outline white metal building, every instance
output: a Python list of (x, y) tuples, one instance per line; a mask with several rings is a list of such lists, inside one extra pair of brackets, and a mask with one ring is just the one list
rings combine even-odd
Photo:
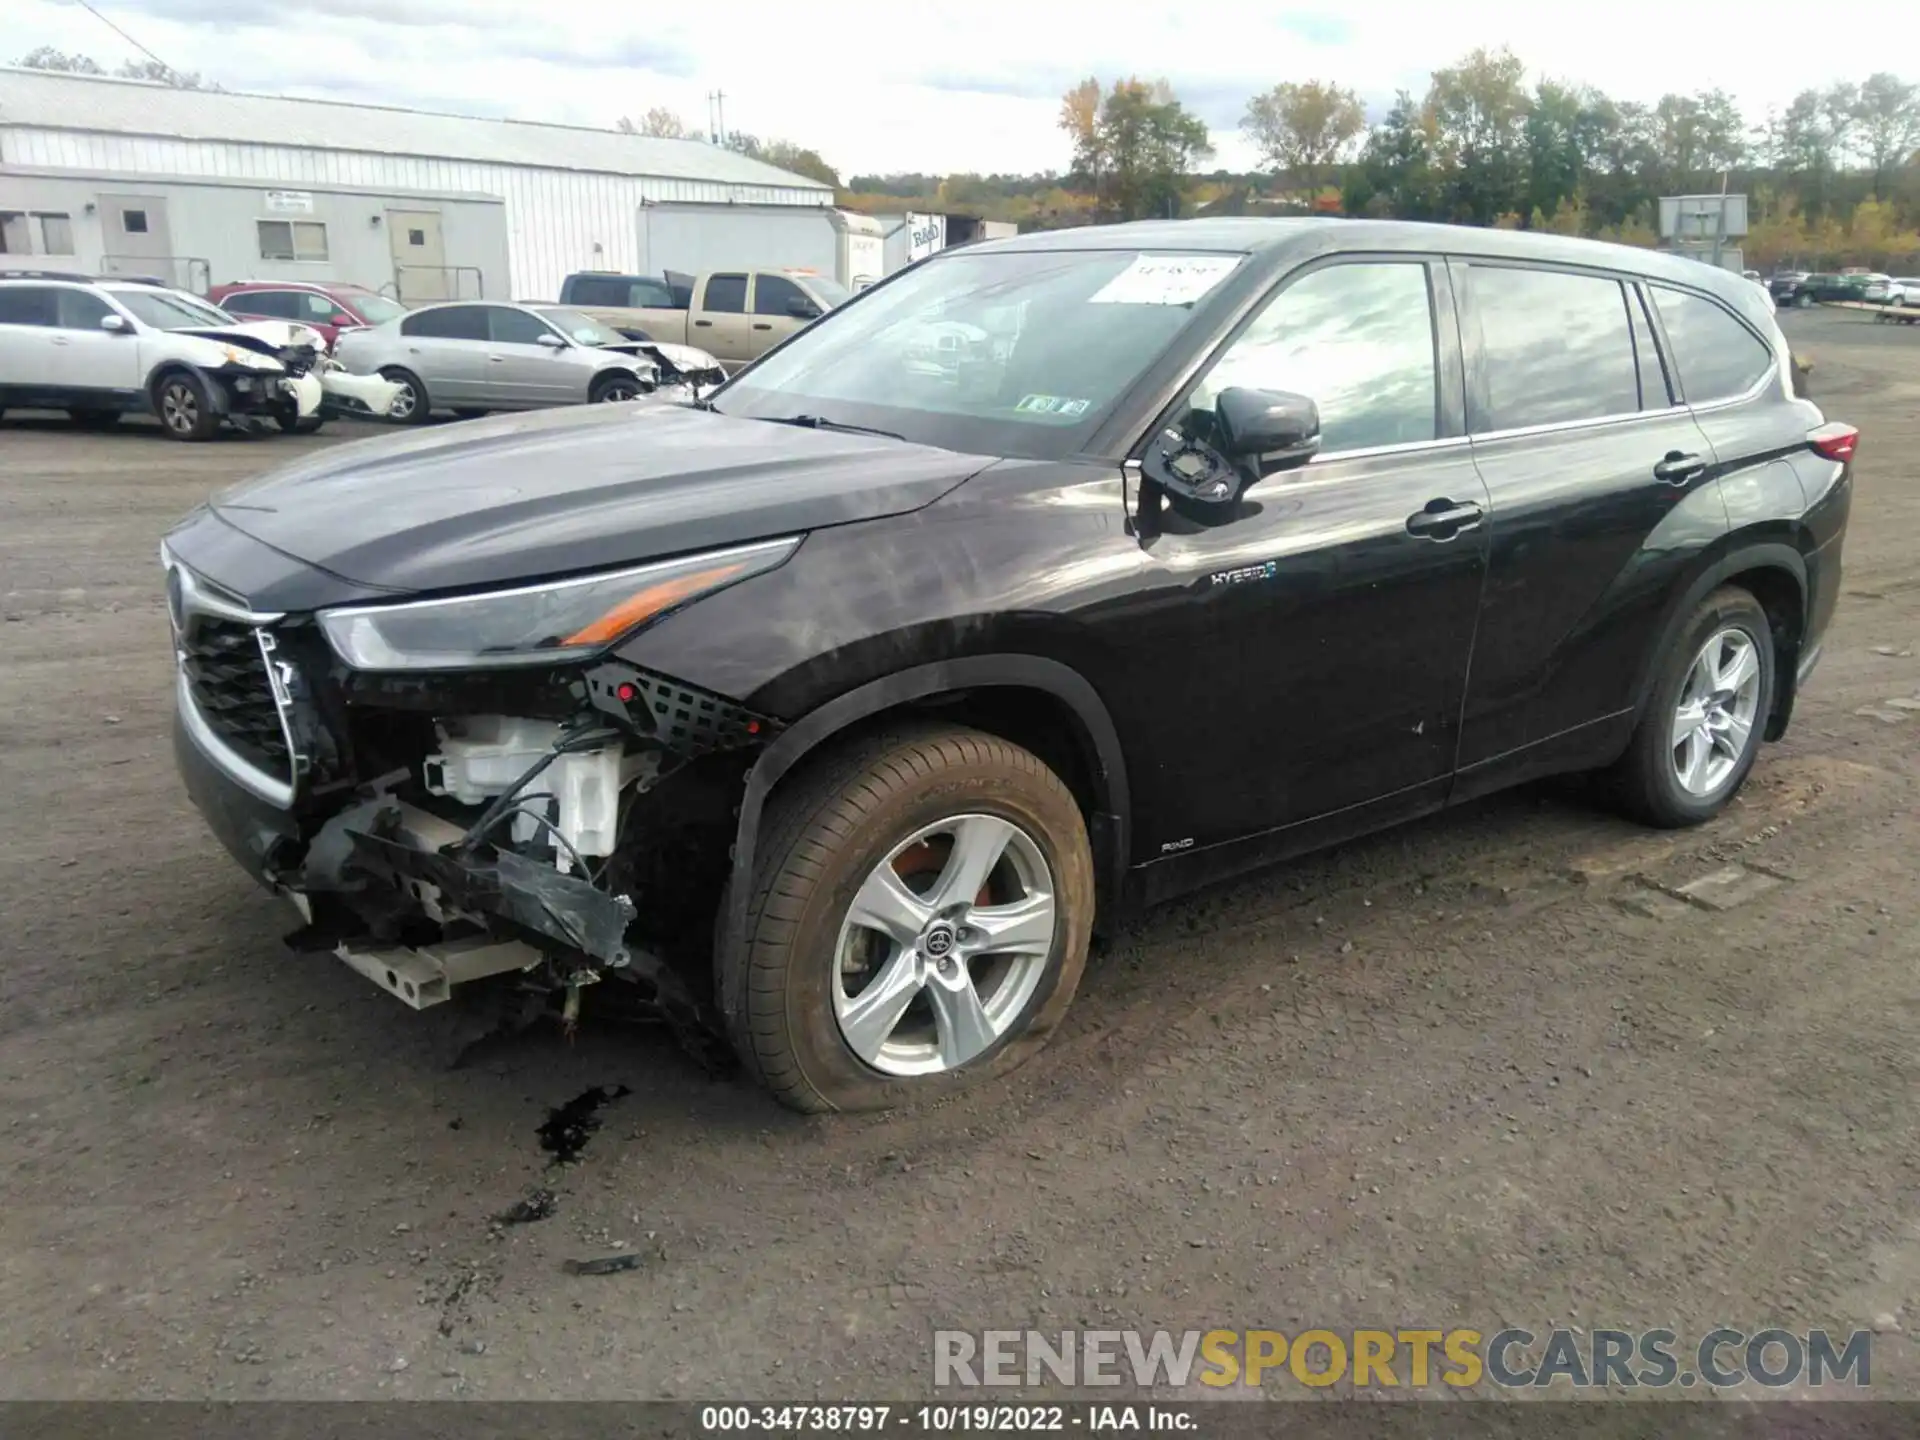
[(834, 193), (825, 185), (700, 141), (662, 139), (545, 123), (484, 119), (284, 97), (182, 90), (136, 81), (0, 68), (0, 264), (28, 263), (161, 274), (194, 286), (248, 278), (350, 280), (418, 300), (474, 293), (493, 298), (552, 298), (566, 274), (582, 269), (638, 270), (641, 207), (665, 201), (830, 207)]

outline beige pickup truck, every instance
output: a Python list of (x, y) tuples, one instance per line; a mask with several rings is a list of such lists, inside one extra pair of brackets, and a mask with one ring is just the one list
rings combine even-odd
[(667, 272), (663, 278), (587, 271), (568, 276), (562, 287), (560, 302), (632, 338), (689, 345), (707, 351), (730, 370), (741, 367), (851, 295), (831, 278), (798, 270), (711, 272), (696, 277)]

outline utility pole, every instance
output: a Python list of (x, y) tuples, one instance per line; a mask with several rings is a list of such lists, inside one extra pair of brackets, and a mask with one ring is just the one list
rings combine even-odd
[(708, 94), (709, 108), (709, 127), (713, 142), (717, 145), (725, 145), (726, 135), (724, 120), (724, 90), (716, 90)]
[(1730, 170), (1723, 170), (1714, 244), (1712, 255), (1712, 263), (1718, 269), (1721, 265), (1727, 225), (1726, 207), (1730, 174)]

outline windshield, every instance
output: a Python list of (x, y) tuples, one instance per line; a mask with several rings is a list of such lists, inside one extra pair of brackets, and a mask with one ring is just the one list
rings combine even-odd
[(392, 299), (372, 292), (349, 292), (344, 295), (345, 300), (370, 325), (379, 325), (408, 313), (407, 307)]
[(753, 418), (786, 419), (802, 415), (895, 433), (906, 439), (972, 453), (1047, 459), (1071, 455), (1083, 445), (1113, 406), (1188, 324), (1195, 304), (1231, 273), (1244, 257), (1224, 254), (1143, 254), (1128, 250), (963, 253), (929, 262), (835, 310), (750, 368), (715, 397), (716, 411)]
[(166, 291), (128, 287), (112, 290), (115, 300), (142, 323), (156, 329), (171, 330), (235, 324), (233, 317), (201, 301)]
[(852, 292), (846, 287), (831, 279), (815, 275), (793, 276), (799, 285), (809, 292), (827, 308), (832, 308), (851, 298)]
[(629, 343), (623, 335), (577, 311), (558, 307), (539, 307), (537, 312), (576, 343), (589, 346), (615, 345)]

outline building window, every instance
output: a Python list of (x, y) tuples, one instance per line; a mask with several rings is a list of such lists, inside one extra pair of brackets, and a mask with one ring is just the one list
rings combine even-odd
[(41, 253), (49, 255), (71, 255), (76, 253), (74, 244), (70, 214), (60, 212), (36, 212), (33, 216), (39, 236)]
[(123, 232), (130, 234), (149, 234), (149, 229), (147, 212), (142, 209), (128, 209), (122, 211)]
[(265, 260), (322, 261), (329, 259), (326, 228), (323, 222), (257, 221), (260, 255)]
[(31, 254), (27, 225), (27, 217), (25, 213), (0, 211), (0, 254)]

